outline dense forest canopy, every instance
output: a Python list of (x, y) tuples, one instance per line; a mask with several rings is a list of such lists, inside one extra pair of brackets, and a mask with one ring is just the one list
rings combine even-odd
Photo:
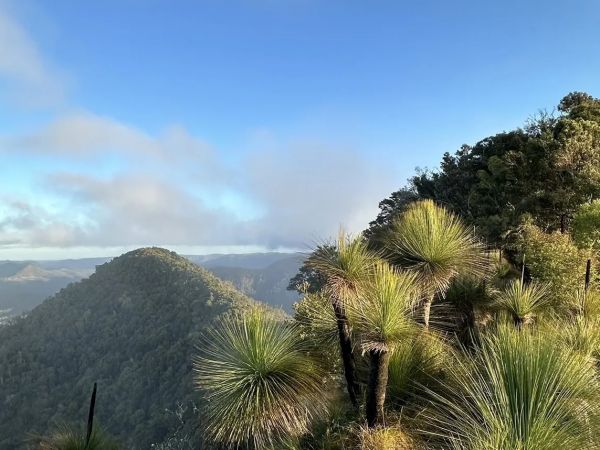
[[(71, 285), (33, 310), (29, 315), (0, 330), (0, 449), (12, 450), (22, 447), (31, 433), (43, 433), (63, 422), (78, 423), (86, 419), (89, 395), (94, 381), (99, 387), (97, 418), (99, 424), (120, 440), (128, 449), (147, 449), (152, 444), (169, 438), (179, 428), (178, 409), (192, 410), (197, 400), (193, 391), (191, 364), (195, 346), (203, 329), (225, 311), (249, 306), (253, 301), (191, 262), (166, 250), (151, 248), (130, 252), (103, 265), (88, 279)], [(196, 432), (198, 427), (190, 424), (189, 429)]]
[(572, 92), (561, 100), (555, 113), (541, 112), (534, 116), (521, 128), (487, 137), (473, 145), (464, 145), (454, 154), (446, 153), (443, 157), (439, 170), (421, 172), (410, 179), (407, 186), (393, 193), (381, 202), (379, 215), (370, 225), (367, 234), (372, 237), (388, 225), (409, 203), (418, 199), (431, 199), (457, 213), (468, 223), (476, 226), (478, 233), (494, 245), (502, 245), (507, 234), (517, 227), (525, 214), (530, 215), (536, 224), (546, 231), (566, 229), (579, 206), (600, 197), (600, 100), (582, 92)]

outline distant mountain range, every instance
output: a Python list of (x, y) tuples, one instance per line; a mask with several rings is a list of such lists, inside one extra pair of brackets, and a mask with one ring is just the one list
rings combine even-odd
[[(221, 279), (231, 282), (238, 289), (247, 295), (271, 305), (282, 308), (291, 313), (293, 303), (297, 300), (298, 296), (295, 292), (286, 290), (290, 278), (296, 274), (304, 258), (302, 254), (270, 252), (272, 253), (194, 255), (186, 256), (189, 260), (208, 269)], [(37, 261), (0, 261), (0, 325), (4, 317), (17, 315), (30, 310), (71, 283), (76, 282), (92, 274), (97, 266), (108, 262), (112, 258), (86, 258), (80, 259)]]
[[(0, 328), (0, 450), (24, 449), (26, 440), (33, 433), (44, 433), (60, 422), (81, 423), (86, 420), (86, 410), (92, 385), (98, 381), (97, 421), (129, 450), (149, 449), (153, 443), (163, 442), (178, 433), (191, 439), (195, 448), (204, 448), (199, 420), (196, 416), (181, 421), (181, 410), (192, 414), (199, 399), (193, 385), (192, 362), (202, 331), (222, 314), (233, 309), (244, 309), (257, 303), (190, 260), (163, 249), (147, 248), (128, 253), (99, 266), (90, 277), (70, 285), (35, 308), (26, 316)], [(52, 268), (28, 263), (0, 265), (5, 284), (47, 282), (54, 271), (81, 269), (77, 263)], [(260, 271), (289, 258), (282, 258), (262, 268), (245, 269)], [(182, 434), (181, 429), (184, 425), (190, 429)]]

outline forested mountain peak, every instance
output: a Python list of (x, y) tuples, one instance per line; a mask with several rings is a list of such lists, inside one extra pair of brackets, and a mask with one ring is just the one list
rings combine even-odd
[(21, 448), (30, 432), (43, 432), (60, 421), (77, 422), (85, 419), (89, 391), (94, 382), (99, 382), (98, 419), (107, 431), (121, 439), (126, 448), (148, 448), (150, 444), (164, 439), (173, 429), (172, 416), (165, 411), (194, 402), (191, 371), (194, 348), (203, 329), (218, 316), (233, 308), (243, 308), (254, 302), (207, 271), (173, 252), (158, 248), (143, 248), (125, 254), (97, 267), (96, 272), (87, 279), (72, 284), (34, 309), (28, 316), (0, 329), (0, 449)]

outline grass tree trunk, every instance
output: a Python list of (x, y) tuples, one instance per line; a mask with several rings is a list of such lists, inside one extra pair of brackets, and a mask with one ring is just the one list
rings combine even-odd
[(526, 319), (522, 317), (518, 316), (514, 316), (513, 319), (514, 325), (517, 330), (521, 330), (526, 323)]
[(97, 384), (98, 383), (94, 382), (92, 394), (90, 402), (88, 417), (87, 429), (86, 436), (86, 449), (91, 439), (93, 429), (93, 423), (95, 407), (97, 390)]
[(585, 278), (585, 282), (584, 286), (586, 292), (589, 288), (590, 283), (591, 279), (591, 259), (587, 259), (586, 266)]
[(338, 301), (334, 301), (333, 306), (337, 323), (340, 346), (340, 350), (349, 397), (351, 402), (354, 407), (358, 407), (359, 387), (356, 376), (356, 368), (353, 349), (348, 320), (343, 307)]
[(433, 301), (434, 296), (433, 295), (428, 297), (424, 300), (423, 307), (423, 314), (424, 326), (427, 330), (429, 328), (430, 316), (431, 312), (431, 308)]
[(458, 334), (460, 341), (465, 347), (469, 349), (474, 347), (476, 340), (476, 317), (474, 308), (470, 304), (462, 313), (462, 322), (461, 327)]
[(378, 425), (383, 425), (384, 415), (384, 407), (388, 378), (388, 371), (390, 356), (389, 351), (382, 351), (370, 350), (370, 368), (366, 404), (366, 413), (368, 426), (372, 428)]

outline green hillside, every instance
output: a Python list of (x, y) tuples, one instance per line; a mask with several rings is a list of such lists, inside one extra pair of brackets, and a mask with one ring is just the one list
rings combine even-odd
[(305, 257), (301, 255), (294, 255), (276, 261), (263, 268), (253, 268), (222, 266), (207, 267), (209, 271), (221, 279), (229, 281), (238, 289), (247, 295), (275, 307), (283, 309), (287, 312), (292, 313), (292, 306), (299, 298), (298, 292), (287, 290), (290, 279), (296, 275)]
[(172, 252), (157, 248), (145, 248), (128, 253), (100, 266), (91, 277), (64, 289), (33, 310), (27, 317), (0, 329), (0, 450), (23, 448), (25, 439), (32, 433), (41, 433), (61, 421), (76, 422), (84, 420), (91, 386), (97, 380), (99, 388), (97, 415), (99, 423), (130, 449), (149, 448), (151, 444), (165, 439), (173, 430), (172, 411), (180, 405), (186, 405), (195, 400), (191, 372), (191, 358), (199, 333), (213, 319), (231, 308), (243, 308), (253, 301), (196, 265)]

